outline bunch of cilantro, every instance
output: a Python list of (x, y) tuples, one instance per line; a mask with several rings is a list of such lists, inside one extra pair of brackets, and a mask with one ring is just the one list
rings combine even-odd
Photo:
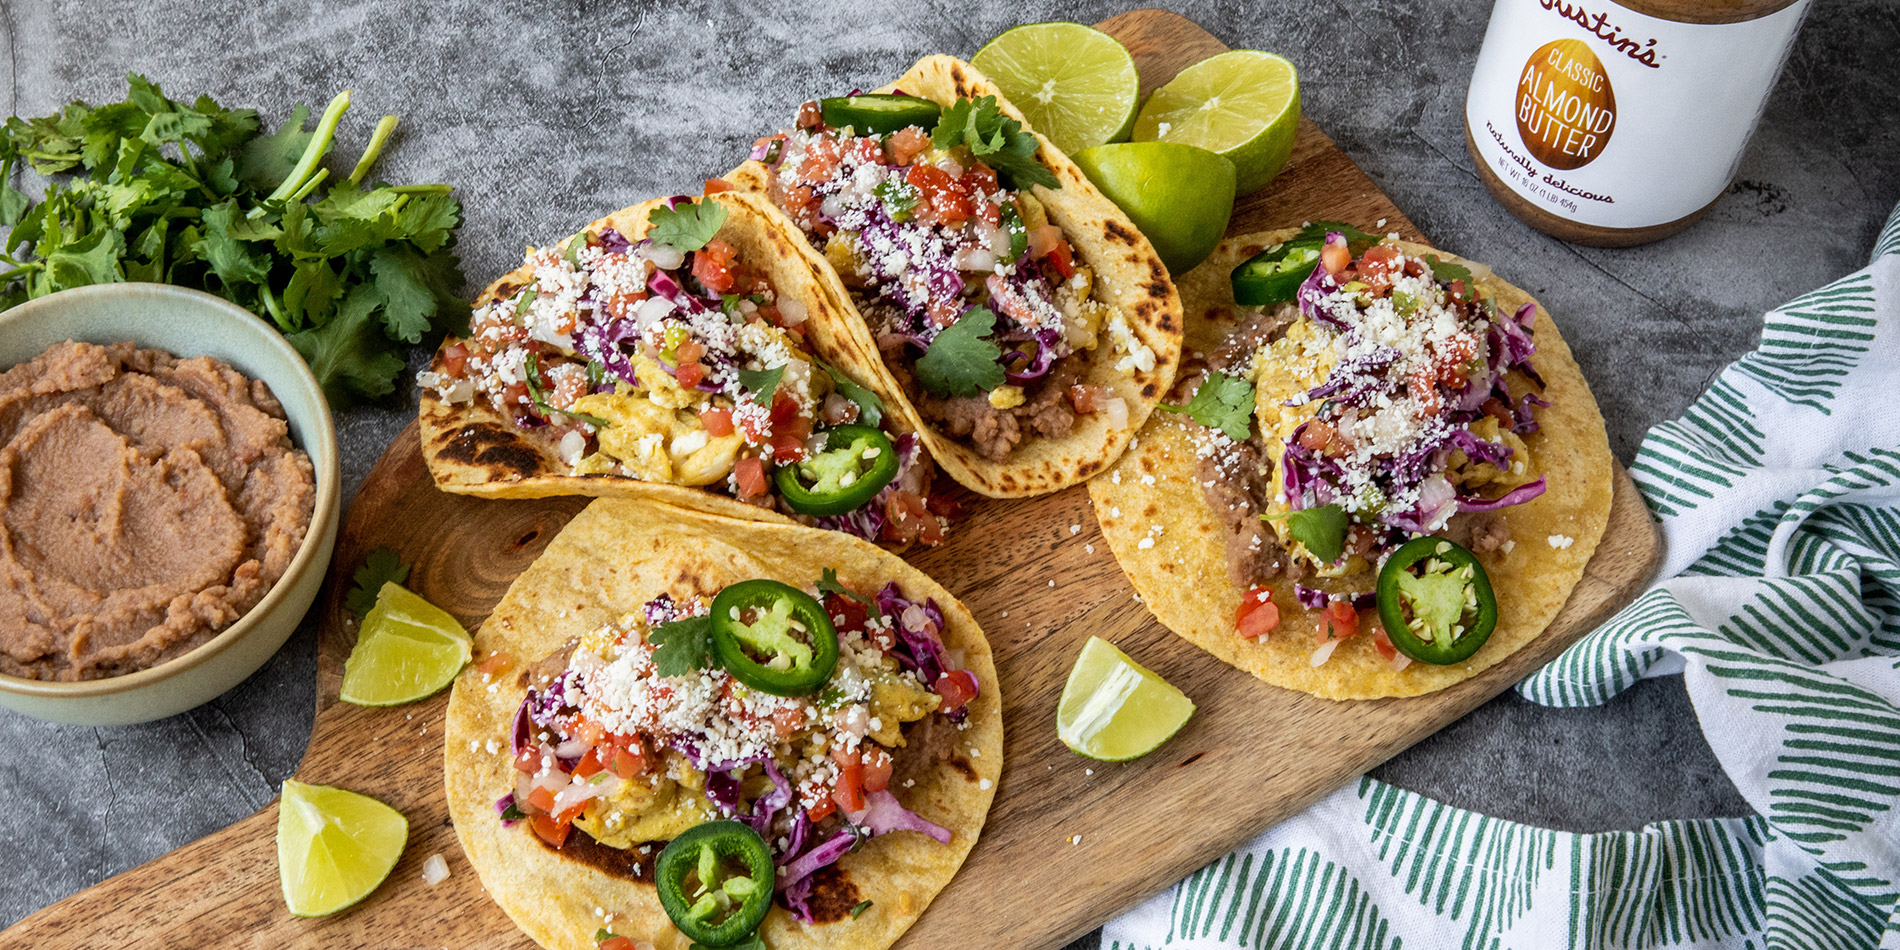
[[(335, 406), (387, 395), (405, 364), (402, 350), (432, 334), (465, 327), (469, 310), (459, 294), (464, 280), (453, 248), (463, 215), (449, 185), (364, 184), (397, 122), (384, 116), (349, 176), (330, 183), (331, 169), (321, 167), (351, 97), (347, 91), (333, 98), (313, 130), (304, 129), (310, 111), (300, 104), (276, 133), (263, 134), (255, 111), (225, 109), (205, 95), (188, 104), (171, 100), (146, 77), (130, 73), (128, 101), (98, 106), (75, 101), (54, 116), (8, 119), (0, 139), (0, 225), (11, 229), (0, 248), (0, 309), (71, 287), (122, 281), (162, 282), (197, 288), (223, 296), (274, 323), (303, 355)], [(38, 203), (13, 186), (13, 172), (23, 164), (49, 179)]]

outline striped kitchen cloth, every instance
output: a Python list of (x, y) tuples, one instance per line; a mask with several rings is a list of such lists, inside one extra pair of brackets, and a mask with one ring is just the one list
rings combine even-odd
[(1900, 207), (1880, 235), (1868, 267), (1767, 313), (1760, 347), (1728, 367), (1682, 418), (1653, 428), (1630, 467), (1669, 544), (1662, 582), (1517, 688), (1526, 699), (1552, 706), (1600, 705), (1641, 678), (1681, 673), (1709, 745), (1756, 815), (1746, 818), (1656, 822), (1636, 831), (1575, 835), (1490, 818), (1363, 778), (1107, 925), (1104, 950), (1251, 948), (1409, 948), (1722, 948), (1726, 950), (1900, 950), (1900, 461)]

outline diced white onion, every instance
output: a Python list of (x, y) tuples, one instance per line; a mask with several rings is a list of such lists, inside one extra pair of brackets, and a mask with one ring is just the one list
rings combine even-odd
[(801, 325), (808, 318), (808, 310), (802, 301), (787, 297), (778, 301), (778, 308), (782, 324), (788, 327)]
[(578, 464), (586, 448), (587, 438), (582, 432), (577, 429), (568, 431), (561, 439), (558, 448), (560, 454), (565, 464), (571, 467)]
[(443, 857), (439, 853), (430, 855), (425, 861), (422, 870), (422, 877), (425, 883), (431, 886), (437, 885), (449, 877), (449, 869)]
[(634, 309), (635, 324), (643, 331), (673, 311), (676, 304), (663, 297), (650, 297), (640, 302)]
[(835, 219), (841, 216), (845, 209), (841, 195), (834, 194), (825, 198), (821, 203), (820, 212), (825, 218)]
[(1129, 411), (1126, 401), (1118, 396), (1107, 401), (1102, 408), (1105, 420), (1110, 430), (1119, 430), (1128, 428), (1129, 422)]
[(1390, 662), (1390, 668), (1395, 672), (1402, 671), (1408, 667), (1413, 661), (1411, 657), (1405, 654), (1399, 652)]
[(914, 603), (907, 606), (900, 617), (906, 629), (915, 630), (922, 629), (930, 625), (930, 620), (924, 608)]
[(567, 739), (554, 748), (554, 756), (559, 759), (575, 759), (585, 754), (591, 747), (589, 743), (579, 739)]
[(1310, 661), (1311, 667), (1319, 667), (1329, 660), (1341, 641), (1336, 639), (1327, 639), (1312, 654)]
[(672, 270), (681, 266), (684, 262), (684, 252), (668, 245), (654, 244), (648, 247), (646, 255), (660, 270)]
[(559, 791), (555, 796), (552, 810), (554, 814), (560, 814), (601, 795), (606, 783), (598, 785), (584, 781), (575, 781)]
[(961, 246), (953, 255), (951, 264), (960, 270), (975, 272), (989, 272), (995, 269), (997, 262), (997, 255), (987, 248), (974, 245)]

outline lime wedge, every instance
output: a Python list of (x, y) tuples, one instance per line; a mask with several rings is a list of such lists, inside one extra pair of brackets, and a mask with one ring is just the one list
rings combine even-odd
[(1117, 204), (1152, 243), (1171, 273), (1178, 277), (1197, 265), (1219, 244), (1233, 210), (1235, 173), (1232, 162), (1207, 150), (1187, 145), (1157, 142), (1133, 142), (1096, 146), (1073, 155), (1076, 164), (1110, 200)]
[(1193, 702), (1178, 689), (1134, 661), (1114, 645), (1092, 636), (1082, 649), (1061, 696), (1057, 716), (1058, 737), (1072, 750), (1086, 757), (1107, 761), (1127, 761), (1152, 752), (1181, 729), (1195, 710)]
[(327, 915), (355, 904), (373, 891), (390, 873), (405, 848), (408, 824), (402, 813), (373, 798), (334, 787), (310, 785), (288, 779), (283, 783), (277, 834), (280, 879), (286, 904), (294, 915), (311, 917)]
[(454, 617), (412, 592), (392, 582), (385, 582), (371, 611), (365, 617), (355, 646), (346, 662), (340, 698), (354, 704), (370, 706), (396, 705), (426, 698), (448, 685), (471, 657), (471, 637)]
[(1283, 168), (1291, 152), (1299, 125), (1300, 103), (1297, 72), (1292, 63), (1279, 55), (1251, 50), (1236, 50), (1213, 56), (1186, 69), (1152, 95), (1141, 110), (1132, 134), (1135, 141), (1174, 142), (1202, 147), (1231, 159), (1237, 169), (1237, 195), (1247, 195), (1267, 185)]
[(1111, 36), (1093, 28), (1072, 22), (1045, 22), (1013, 27), (992, 39), (972, 57), (972, 64), (1001, 87), (1006, 97), (1024, 114), (1030, 126), (1068, 155), (1104, 143), (1126, 139), (1134, 122), (1139, 102), (1139, 84), (1135, 64), (1127, 49)]

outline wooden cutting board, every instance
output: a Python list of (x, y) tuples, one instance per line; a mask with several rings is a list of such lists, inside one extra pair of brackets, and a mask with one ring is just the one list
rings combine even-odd
[[(1474, 680), (1424, 698), (1337, 703), (1267, 686), (1173, 636), (1140, 607), (1098, 529), (1084, 488), (1016, 502), (977, 501), (944, 545), (911, 560), (965, 600), (993, 642), (1005, 704), (1006, 766), (988, 825), (967, 863), (900, 945), (908, 948), (965, 946), (973, 936), (1025, 950), (1060, 946), (1302, 808), (1494, 696), (1551, 658), (1639, 591), (1659, 561), (1660, 545), (1649, 515), (1620, 465), (1609, 531), (1565, 609), (1540, 640)], [(274, 845), (276, 803), (224, 830), (43, 909), (0, 934), (0, 948), (207, 947), (277, 948), (533, 947), (481, 889), (449, 825), (441, 775), (444, 695), (407, 707), (371, 709), (340, 703), (336, 694), (355, 630), (341, 604), (353, 570), (371, 548), (387, 545), (415, 564), (410, 585), (473, 628), (586, 499), (486, 501), (436, 492), (428, 478), (413, 423), (381, 456), (351, 508), (323, 598), (315, 727), (297, 779), (369, 793), (401, 810), (411, 820), (409, 847), (388, 881), (359, 906), (329, 918), (303, 920), (287, 914), (279, 892)], [(1142, 761), (1112, 766), (1076, 757), (1057, 741), (1052, 720), (1072, 658), (1089, 634), (1111, 640), (1190, 694), (1200, 709), (1182, 733)], [(1236, 233), (1336, 218), (1423, 241), (1413, 225), (1315, 125), (1304, 118), (1290, 164), (1272, 186), (1238, 204), (1231, 229)], [(1192, 22), (1164, 10), (1136, 10), (1101, 23), (1133, 52), (1146, 90), (1225, 46)], [(421, 864), (432, 854), (444, 855), (452, 876), (432, 888), (420, 879)]]

